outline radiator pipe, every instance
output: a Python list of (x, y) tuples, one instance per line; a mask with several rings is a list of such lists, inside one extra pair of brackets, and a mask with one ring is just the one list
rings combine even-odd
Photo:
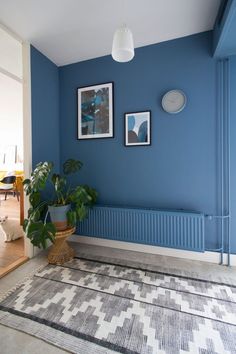
[(205, 215), (205, 216), (208, 220), (219, 219), (226, 219), (230, 218), (230, 215)]
[[(231, 150), (230, 141), (231, 143), (230, 136), (230, 107), (230, 63), (228, 58), (226, 61), (226, 76), (227, 92), (226, 90), (227, 96), (226, 94), (227, 100), (227, 106), (226, 104), (227, 110), (227, 152), (228, 172), (228, 210), (229, 216), (231, 213), (231, 166), (230, 168), (231, 153), (230, 148)], [(229, 217), (228, 222), (228, 266), (230, 266), (231, 246), (231, 221)]]
[(206, 249), (206, 251), (213, 252), (221, 252), (222, 248), (217, 248), (219, 249), (215, 248), (217, 249), (213, 248), (215, 249)]
[[(219, 61), (219, 106), (220, 128), (220, 151), (221, 161), (220, 166), (221, 172), (221, 176), (220, 180), (221, 184), (221, 215), (204, 215), (208, 220), (219, 219), (221, 222), (221, 247), (214, 249), (205, 249), (208, 251), (215, 251), (220, 252), (220, 264), (223, 265), (224, 261), (223, 259), (225, 242), (225, 231), (226, 231), (227, 242), (228, 243), (227, 254), (227, 265), (230, 266), (231, 262), (231, 190), (231, 182), (230, 153), (231, 155), (230, 146), (230, 77), (230, 64), (228, 58)], [(227, 204), (227, 213), (225, 216), (225, 207)], [(225, 229), (225, 221), (227, 221), (227, 226), (226, 230)], [(225, 196), (228, 198), (225, 201)]]
[[(223, 91), (224, 73), (223, 69), (224, 67), (224, 63), (221, 59), (220, 64), (220, 70), (221, 68), (220, 75), (220, 123), (221, 140), (220, 138), (221, 144), (221, 214), (223, 217), (224, 213), (224, 100), (223, 96), (224, 90)], [(224, 221), (225, 220), (221, 219), (221, 253), (220, 264), (223, 265), (224, 244)]]
[[(221, 233), (221, 246), (222, 247), (218, 248), (209, 249), (207, 247), (206, 251), (213, 252), (220, 252), (220, 264), (223, 264), (223, 251), (224, 253), (223, 243), (224, 241)], [(221, 226), (225, 220), (230, 218), (230, 215), (207, 215), (206, 213), (205, 217), (210, 221), (214, 220), (212, 219), (217, 219), (221, 220)]]
[[(230, 73), (229, 60), (228, 58), (221, 61), (222, 65), (221, 66), (220, 78), (221, 95), (220, 93), (221, 101), (221, 111), (220, 115), (221, 119), (221, 211), (222, 215), (221, 220), (221, 262), (219, 263), (223, 264), (223, 258), (225, 242), (225, 230), (226, 232), (227, 242), (228, 246), (227, 253), (227, 265), (230, 266), (231, 262), (230, 255), (231, 257), (231, 189), (231, 181), (230, 176), (231, 172), (230, 165)], [(227, 215), (225, 215), (225, 209), (227, 209)], [(226, 225), (224, 221), (228, 221)]]

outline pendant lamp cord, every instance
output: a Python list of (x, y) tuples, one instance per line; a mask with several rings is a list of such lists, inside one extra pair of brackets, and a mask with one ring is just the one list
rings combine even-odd
[(126, 2), (125, 1), (127, 0), (123, 0), (123, 7), (122, 5), (123, 9), (123, 15), (122, 13), (123, 22), (122, 20), (123, 25), (121, 26), (126, 27), (125, 14), (126, 6)]

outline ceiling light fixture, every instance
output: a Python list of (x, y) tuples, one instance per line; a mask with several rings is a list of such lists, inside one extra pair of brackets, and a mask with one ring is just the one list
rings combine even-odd
[(123, 26), (119, 28), (115, 31), (113, 39), (112, 52), (112, 57), (115, 61), (120, 62), (128, 62), (132, 60), (134, 56), (134, 47), (133, 36), (131, 30), (124, 24)]

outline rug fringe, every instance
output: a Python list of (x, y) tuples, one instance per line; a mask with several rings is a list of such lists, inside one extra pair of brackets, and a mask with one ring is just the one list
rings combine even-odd
[(16, 285), (12, 287), (5, 292), (1, 293), (0, 291), (0, 302), (4, 301), (5, 299), (15, 291), (20, 288), (23, 284), (32, 278), (35, 274), (39, 272), (43, 269), (44, 269), (46, 265), (45, 264), (40, 266), (33, 271), (28, 274), (27, 276), (23, 277), (23, 279), (15, 284)]

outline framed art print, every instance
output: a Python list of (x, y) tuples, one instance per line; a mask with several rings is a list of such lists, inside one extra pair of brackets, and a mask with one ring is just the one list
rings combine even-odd
[(125, 146), (141, 146), (150, 145), (151, 143), (151, 111), (145, 111), (141, 112), (127, 113), (125, 115)]
[(78, 139), (87, 139), (104, 138), (108, 138), (113, 137), (113, 83), (112, 82), (108, 83), (100, 84), (79, 88), (78, 89)]
[(7, 145), (6, 147), (5, 145), (4, 156), (3, 163), (7, 165), (11, 165), (17, 163), (17, 145)]

